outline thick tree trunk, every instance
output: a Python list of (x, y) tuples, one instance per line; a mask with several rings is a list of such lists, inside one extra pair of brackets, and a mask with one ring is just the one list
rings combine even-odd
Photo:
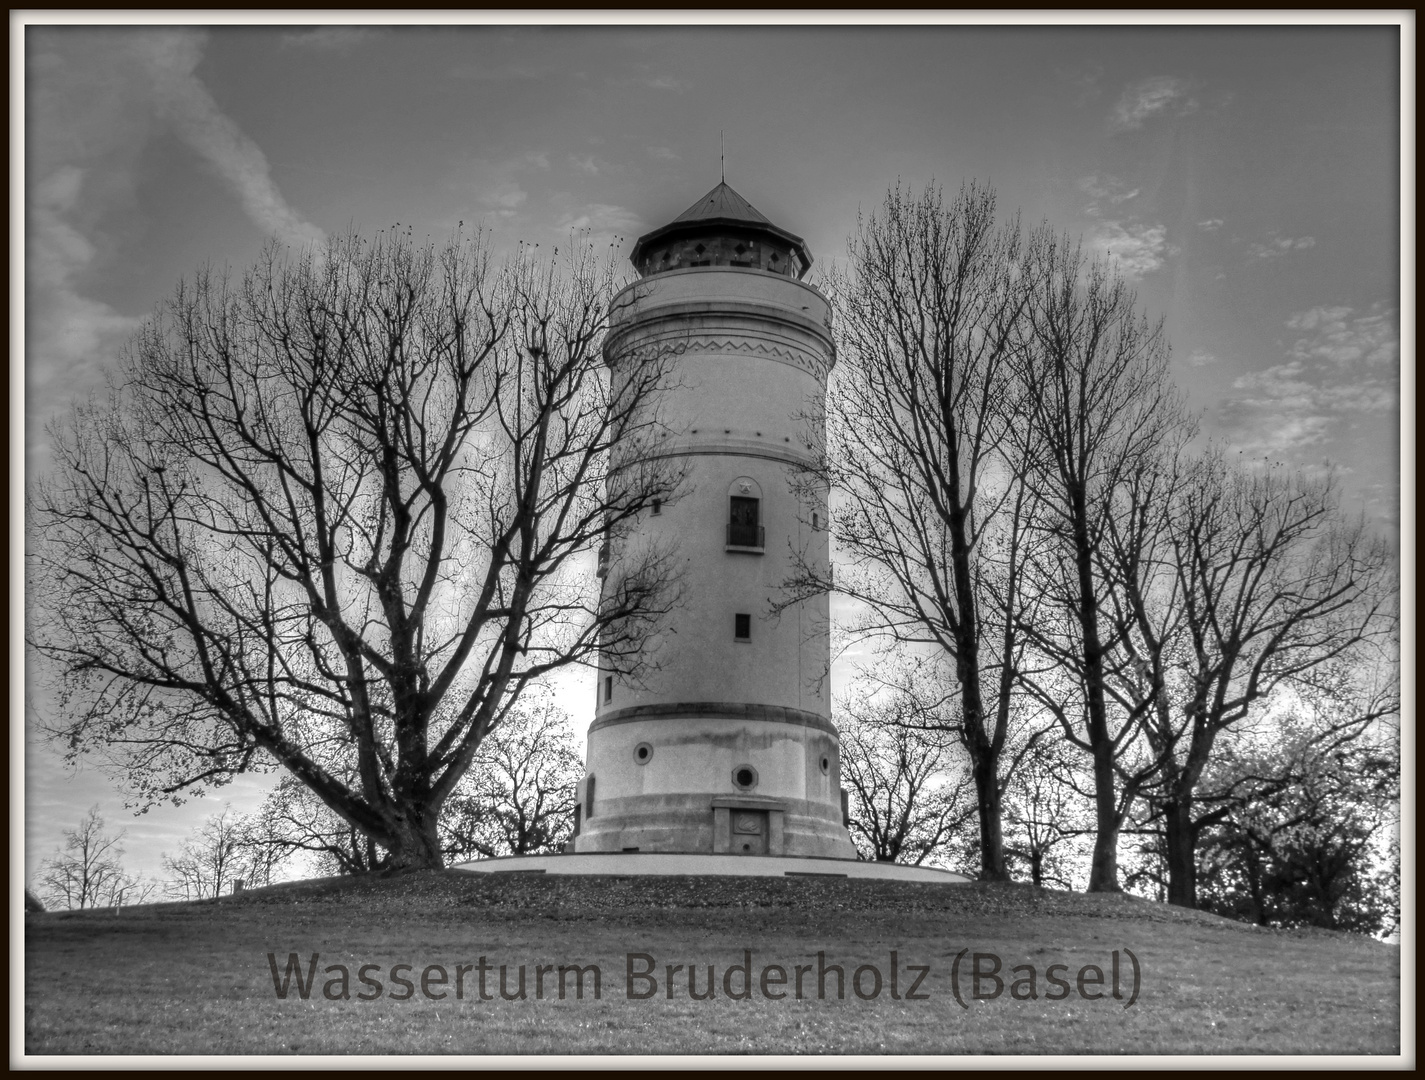
[(1010, 878), (1005, 864), (1002, 828), (1002, 809), (995, 756), (986, 750), (973, 754), (973, 774), (976, 787), (978, 815), (980, 826), (981, 868), (980, 879), (990, 881), (1006, 881)]
[(1168, 903), (1189, 908), (1196, 908), (1196, 889), (1195, 832), (1191, 818), (1192, 808), (1190, 801), (1183, 802), (1175, 801), (1167, 805), (1165, 813), (1168, 875)]
[(390, 857), (391, 869), (398, 871), (425, 869), (443, 869), (444, 865), (438, 834), (438, 810), (430, 807), (409, 807), (393, 824)]

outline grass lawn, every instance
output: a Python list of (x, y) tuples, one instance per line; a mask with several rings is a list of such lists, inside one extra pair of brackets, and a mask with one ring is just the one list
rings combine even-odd
[[(383, 879), (334, 879), (276, 887), (213, 903), (154, 905), (106, 913), (54, 913), (26, 916), (25, 1047), (28, 1054), (725, 1054), (1399, 1054), (1400, 949), (1347, 933), (1267, 931), (1128, 897), (1079, 895), (1011, 886), (917, 884), (833, 879), (641, 878), (478, 875), (449, 871)], [(653, 958), (654, 995), (630, 1000), (651, 984), (625, 978), (631, 952)], [(600, 970), (598, 998), (587, 971), (582, 1001), (569, 971), (561, 1001), (557, 968), (593, 964)], [(301, 979), (289, 975), (285, 999), (277, 994), (268, 953), (283, 976), (292, 952), (300, 957)], [(702, 995), (713, 965), (713, 998), (689, 996), (688, 966)], [(981, 972), (999, 968), (995, 978), (972, 982), (976, 952)], [(300, 996), (315, 952), (319, 957), (307, 998)], [(834, 964), (845, 973), (844, 998), (837, 998)], [(826, 971), (825, 997), (819, 996), (818, 953)], [(897, 998), (892, 998), (891, 951), (895, 950)], [(1113, 987), (1114, 951), (1118, 951), (1118, 998)], [(488, 1001), (478, 988), (483, 957)], [(750, 950), (750, 982), (740, 970)]]

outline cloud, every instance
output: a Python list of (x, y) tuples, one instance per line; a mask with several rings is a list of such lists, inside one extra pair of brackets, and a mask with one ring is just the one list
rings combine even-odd
[(1176, 254), (1178, 249), (1167, 242), (1165, 227), (1161, 224), (1137, 224), (1109, 220), (1098, 223), (1087, 236), (1089, 247), (1107, 256), (1127, 278), (1138, 279), (1160, 268), (1167, 257)]
[(667, 147), (657, 146), (659, 147), (648, 147), (647, 151), (650, 156), (657, 160), (675, 161), (680, 159), (680, 155), (675, 151)]
[(607, 247), (621, 248), (623, 241), (636, 236), (645, 231), (644, 222), (634, 211), (622, 206), (602, 203), (587, 203), (571, 207), (557, 219), (557, 229), (563, 233), (577, 232), (585, 234), (590, 245), (596, 249)]
[(639, 87), (659, 91), (681, 93), (689, 89), (694, 85), (691, 81), (651, 70), (654, 65), (646, 63), (641, 63), (635, 66), (643, 70), (634, 72), (626, 72), (607, 81), (609, 85), (619, 87)]
[(1120, 217), (1122, 205), (1138, 197), (1141, 190), (1110, 174), (1094, 174), (1080, 178), (1076, 186), (1093, 200), (1084, 208), (1085, 215), (1098, 220), (1085, 236), (1089, 248), (1110, 258), (1126, 277), (1137, 279), (1160, 268), (1166, 257), (1177, 253), (1178, 249), (1167, 242), (1165, 227), (1160, 223), (1148, 223)]
[(1215, 218), (1210, 218), (1205, 220), (1197, 222), (1195, 227), (1207, 232), (1216, 232), (1224, 223), (1223, 219)]
[(326, 52), (345, 52), (377, 36), (379, 31), (372, 27), (354, 27), (328, 26), (284, 32), (279, 39), (282, 48), (295, 48)]
[(1281, 257), (1295, 250), (1304, 250), (1314, 247), (1316, 243), (1315, 238), (1310, 236), (1296, 238), (1286, 237), (1272, 237), (1267, 242), (1251, 244), (1248, 249), (1248, 253), (1251, 257), (1261, 259), (1272, 259)]
[(1235, 443), (1247, 453), (1289, 456), (1315, 450), (1339, 437), (1350, 424), (1362, 422), (1378, 424), (1399, 408), (1398, 372), (1399, 336), (1395, 310), (1376, 306), (1362, 315), (1345, 306), (1318, 307), (1292, 315), (1285, 325), (1305, 333), (1286, 349), (1287, 359), (1264, 370), (1245, 374), (1234, 380), (1230, 393), (1218, 415)]
[(509, 216), (526, 202), (528, 196), (526, 191), (513, 181), (507, 181), (490, 185), (480, 194), (480, 201), (486, 206), (495, 210), (505, 216)]
[(1186, 362), (1189, 366), (1199, 368), (1215, 365), (1220, 362), (1218, 357), (1213, 354), (1202, 349), (1196, 349), (1186, 358)]
[(265, 154), (220, 107), (194, 72), (202, 56), (207, 34), (187, 30), (154, 31), (138, 39), (137, 50), (147, 65), (160, 111), (170, 119), (181, 137), (237, 196), (246, 213), (261, 229), (295, 245), (319, 244), (325, 237), (321, 229), (307, 221), (288, 204), (273, 181)]
[(141, 320), (84, 293), (85, 275), (114, 256), (110, 220), (133, 221), (138, 159), (154, 125), (150, 96), (138, 67), (113, 36), (90, 30), (65, 34), (32, 27), (28, 35), (27, 86), (25, 245), (25, 364), (29, 466), (32, 470), (46, 466), (43, 420), (71, 396), (98, 388), (105, 367)]
[(1197, 109), (1197, 101), (1189, 95), (1189, 86), (1184, 80), (1168, 76), (1160, 76), (1147, 79), (1125, 88), (1110, 117), (1110, 128), (1114, 130), (1131, 130), (1140, 128), (1147, 119), (1156, 116), (1179, 116), (1189, 114)]
[(475, 200), (479, 205), (505, 219), (515, 218), (529, 198), (523, 182), (533, 170), (546, 171), (550, 166), (548, 152), (527, 152), (499, 161), (479, 161), (469, 171), (469, 179)]
[[(1129, 190), (1128, 185), (1116, 177), (1108, 174), (1095, 174), (1081, 178), (1078, 183), (1079, 189), (1095, 200), (1106, 200), (1112, 204), (1119, 204), (1137, 197), (1140, 193), (1140, 189), (1135, 187)], [(1090, 212), (1094, 212), (1097, 208), (1091, 205)]]
[(52, 398), (98, 385), (107, 362), (142, 320), (81, 294), (78, 280), (96, 259), (96, 246), (68, 219), (82, 192), (87, 171), (74, 165), (62, 166), (31, 190), (27, 217), (26, 316), (26, 382), (36, 408), (42, 413), (55, 403)]
[(1055, 74), (1073, 88), (1076, 107), (1082, 107), (1102, 95), (1100, 81), (1104, 73), (1104, 67), (1100, 64), (1095, 63), (1075, 68), (1057, 68)]
[(448, 70), (447, 75), (454, 79), (481, 81), (503, 81), (528, 80), (548, 78), (561, 71), (552, 61), (533, 61), (515, 60), (498, 64), (488, 64), (470, 63), (458, 65)]
[(1298, 339), (1291, 348), (1291, 356), (1300, 361), (1323, 359), (1343, 369), (1362, 363), (1369, 367), (1396, 366), (1400, 358), (1399, 334), (1393, 318), (1395, 312), (1374, 310), (1368, 314), (1354, 317), (1353, 308), (1338, 306), (1313, 308), (1293, 315), (1285, 324), (1292, 329), (1311, 332), (1309, 336)]
[(638, 227), (642, 221), (637, 214), (627, 208), (608, 204), (595, 203), (587, 205), (576, 217), (567, 217), (561, 224), (563, 228), (583, 229), (587, 228), (602, 229), (629, 229)]
[(319, 241), (323, 233), (290, 207), (277, 189), (264, 154), (219, 107), (196, 73), (207, 38), (202, 31), (123, 28), (45, 30), (32, 27), (27, 35), (26, 272), (26, 369), (30, 467), (43, 469), (46, 452), (42, 421), (70, 397), (98, 388), (103, 373), (142, 318), (87, 294), (90, 275), (119, 258), (126, 237), (142, 227), (136, 191), (143, 156), (155, 133), (170, 126), (226, 184), (258, 227), (293, 242)]
[(587, 156), (582, 158), (571, 154), (569, 157), (569, 163), (571, 167), (591, 175), (597, 175), (600, 170), (599, 166), (592, 155)]

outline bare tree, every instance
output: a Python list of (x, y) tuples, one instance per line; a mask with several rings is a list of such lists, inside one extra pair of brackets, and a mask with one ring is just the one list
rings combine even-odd
[(1122, 507), (1124, 487), (1179, 437), (1184, 423), (1178, 396), (1168, 381), (1168, 351), (1160, 323), (1152, 326), (1137, 310), (1136, 297), (1109, 262), (1087, 260), (1080, 247), (1041, 228), (1032, 239), (1028, 273), (1030, 296), (1022, 323), (1024, 337), (1014, 355), (1024, 412), (1022, 423), (1012, 426), (1018, 455), (1026, 464), (1035, 498), (1030, 513), (1036, 534), (1025, 566), (1036, 602), (1017, 624), (1044, 661), (1034, 673), (1020, 672), (1023, 682), (1058, 719), (1065, 737), (1092, 758), (1096, 834), (1089, 890), (1118, 892), (1117, 847), (1119, 829), (1138, 789), (1154, 774), (1153, 761), (1138, 759), (1126, 770), (1122, 759), (1134, 751), (1149, 703), (1119, 709), (1107, 689), (1124, 628), (1112, 616), (1117, 577), (1102, 557)]
[(480, 766), (451, 800), (443, 827), (447, 857), (519, 855), (559, 850), (572, 832), (577, 784), (585, 769), (566, 713), (546, 701), (517, 709), (497, 732), (480, 747)]
[(1153, 594), (1141, 588), (1143, 575), (1130, 575), (1127, 597), (1150, 676), (1139, 685), (1156, 688), (1146, 731), (1160, 768), (1150, 796), (1165, 829), (1169, 903), (1196, 907), (1196, 848), (1202, 830), (1223, 819), (1238, 802), (1234, 796), (1210, 791), (1200, 799), (1199, 787), (1221, 733), (1274, 705), (1305, 698), (1330, 717), (1318, 730), (1315, 741), (1337, 747), (1355, 739), (1378, 720), (1399, 713), (1399, 695), (1394, 650), (1398, 620), (1393, 552), (1361, 522), (1350, 523), (1341, 516), (1334, 477), (1312, 478), (1281, 465), (1233, 466), (1215, 449), (1189, 466), (1166, 499), (1171, 580)]
[(72, 909), (118, 906), (141, 892), (145, 897), (152, 889), (125, 873), (122, 863), (124, 831), (112, 835), (106, 832), (97, 805), (91, 808), (75, 829), (63, 831), (64, 845), (38, 867), (37, 889), (48, 907)]
[(1204, 825), (1198, 848), (1201, 905), (1208, 910), (1265, 925), (1312, 925), (1377, 934), (1397, 929), (1400, 911), (1398, 845), (1400, 782), (1398, 732), (1388, 722), (1342, 741), (1326, 717), (1287, 714), (1268, 727), (1268, 739), (1234, 739), (1236, 731), (1225, 733), (1236, 745), (1217, 755), (1209, 770), (1212, 788), (1237, 792), (1227, 811)]
[[(571, 831), (576, 785), (584, 769), (566, 713), (537, 697), (520, 703), (478, 749), (475, 764), (443, 808), (440, 822), (442, 849), (446, 861), (557, 850)], [(245, 844), (254, 858), (259, 857), (274, 869), (303, 854), (313, 859), (320, 873), (357, 874), (387, 868), (389, 853), (330, 810), (308, 788), (285, 776), (247, 823)]]
[(162, 889), (162, 882), (149, 878), (136, 877), (126, 873), (117, 881), (108, 901), (108, 906), (119, 907), (148, 903)]
[(843, 702), (838, 723), (841, 739), (841, 774), (851, 791), (849, 829), (861, 852), (875, 861), (920, 864), (933, 856), (945, 857), (957, 845), (964, 846), (966, 826), (976, 814), (972, 777), (955, 751), (962, 744), (951, 734), (958, 725), (943, 713), (954, 707), (942, 697), (932, 702), (903, 691), (874, 697), (862, 696)]
[[(157, 800), (256, 768), (281, 766), (402, 868), (441, 865), (439, 813), (525, 687), (550, 671), (603, 656), (629, 671), (649, 661), (644, 645), (675, 596), (670, 553), (641, 548), (611, 564), (600, 596), (585, 558), (607, 533), (617, 536), (654, 499), (670, 499), (680, 480), (673, 467), (612, 468), (611, 452), (652, 459), (639, 448), (660, 435), (655, 398), (667, 375), (666, 356), (647, 355), (612, 383), (599, 352), (613, 297), (612, 263), (598, 263), (582, 245), (550, 262), (522, 254), (497, 273), (476, 240), (457, 238), (440, 250), (391, 231), (370, 240), (352, 236), (290, 261), (273, 248), (238, 284), (205, 272), (183, 286), (132, 342), (108, 399), (77, 406), (71, 423), (52, 432), (57, 467), (30, 498), (35, 606), (30, 642), (60, 678), (65, 719), (50, 726), (75, 754), (96, 752), (121, 768), (144, 796)], [(351, 761), (351, 778), (326, 765)]]
[(1047, 733), (1042, 732), (1030, 736), (1005, 790), (1006, 854), (1026, 867), (1030, 881), (1036, 886), (1057, 885), (1067, 889), (1073, 887), (1074, 867), (1078, 860), (1077, 843), (1082, 834), (1093, 831), (1083, 819), (1084, 797), (1079, 781), (1079, 772), (1061, 740), (1038, 737)]
[[(933, 186), (918, 197), (893, 189), (878, 212), (861, 221), (849, 245), (850, 271), (830, 281), (838, 361), (827, 400), (827, 448), (813, 484), (840, 497), (830, 531), (845, 564), (837, 572), (834, 589), (860, 602), (865, 616), (853, 629), (914, 647), (931, 645), (948, 659), (958, 685), (959, 715), (955, 729), (971, 760), (980, 829), (981, 877), (1006, 879), (1001, 821), (1002, 755), (1008, 731), (1015, 659), (1021, 647), (1013, 614), (1021, 580), (1020, 548), (1023, 496), (1013, 464), (1002, 454), (1007, 426), (1015, 421), (1009, 400), (1014, 388), (1009, 354), (1024, 301), (1018, 224), (998, 225), (993, 192), (970, 184), (947, 207)], [(809, 559), (800, 562), (788, 595), (791, 601), (833, 586)]]
[[(358, 874), (383, 869), (389, 865), (389, 855), (373, 839), (328, 808), (313, 791), (291, 776), (283, 776), (249, 822), (248, 843), (262, 852), (262, 859), (274, 866), (290, 866), (294, 857), (307, 856), (314, 860), (317, 872), (327, 874)], [(354, 768), (339, 769), (332, 764), (331, 771), (353, 777)]]
[(187, 900), (213, 899), (232, 891), (237, 882), (258, 886), (269, 884), (274, 863), (253, 840), (248, 819), (225, 806), (221, 812), (206, 819), (183, 844), (177, 856), (163, 855), (164, 872), (168, 875), (167, 890), (170, 895)]

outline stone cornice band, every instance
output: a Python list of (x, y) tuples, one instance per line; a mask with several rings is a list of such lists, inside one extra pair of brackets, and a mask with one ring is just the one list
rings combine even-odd
[(838, 736), (836, 728), (829, 718), (810, 711), (781, 706), (730, 702), (691, 702), (633, 706), (610, 711), (594, 721), (589, 728), (590, 733), (603, 728), (625, 723), (652, 720), (685, 720), (702, 718), (768, 722), (810, 727)]

